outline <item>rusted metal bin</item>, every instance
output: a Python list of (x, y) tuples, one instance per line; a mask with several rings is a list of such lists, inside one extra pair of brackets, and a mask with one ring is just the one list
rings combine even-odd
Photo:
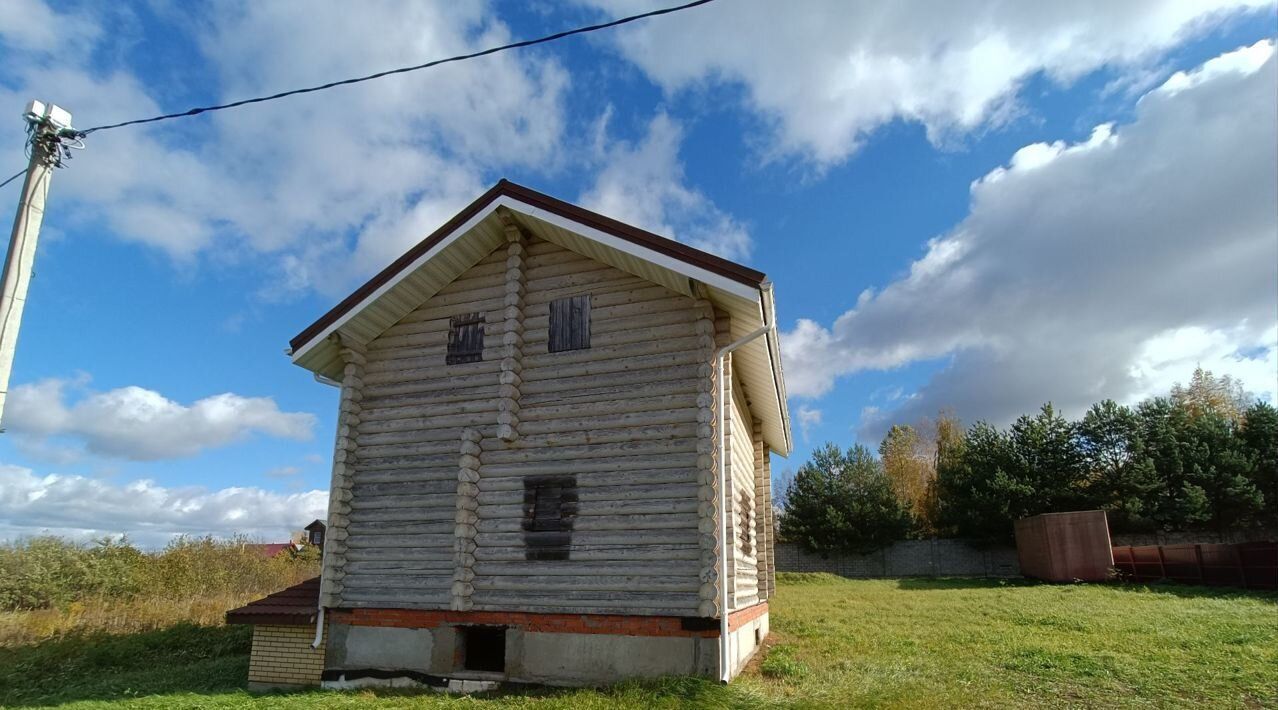
[(1089, 581), (1096, 582), (1108, 580), (1114, 561), (1105, 511), (1096, 510), (1042, 514), (1018, 520), (1015, 525), (1015, 534), (1021, 571), (1027, 577), (1053, 582)]

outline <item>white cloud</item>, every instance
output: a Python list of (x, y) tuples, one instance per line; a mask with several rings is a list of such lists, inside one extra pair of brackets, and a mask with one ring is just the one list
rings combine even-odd
[(649, 123), (644, 140), (634, 144), (609, 138), (607, 124), (611, 113), (605, 113), (596, 129), (595, 143), (598, 154), (603, 164), (594, 183), (578, 200), (583, 206), (619, 220), (733, 260), (745, 260), (751, 252), (752, 241), (745, 227), (715, 206), (704, 194), (688, 186), (678, 154), (683, 135), (681, 125), (664, 113), (659, 114)]
[(862, 418), (866, 435), (878, 434), (887, 418), (910, 421), (952, 406), (963, 419), (986, 418), (1001, 423), (1050, 399), (1071, 414), (1104, 397), (1130, 400), (1163, 390), (1173, 381), (1187, 379), (1195, 363), (1241, 377), (1248, 388), (1274, 399), (1278, 300), (1278, 181), (1272, 157), (1278, 153), (1278, 118), (1274, 90), (1278, 77), (1272, 42), (1263, 42), (1211, 61), (1144, 95), (1130, 126), (1102, 126), (1080, 144), (1039, 144), (1020, 149), (1008, 164), (973, 183), (969, 215), (951, 232), (934, 240), (906, 276), (862, 297), (829, 327), (804, 319), (783, 340), (790, 393), (810, 397), (826, 393), (838, 376), (867, 369), (888, 369), (925, 359), (950, 358), (950, 364), (896, 410)]
[[(696, 8), (671, 19), (633, 25), (613, 34), (621, 53), (669, 92), (718, 83), (743, 86), (745, 103), (772, 128), (775, 154), (799, 154), (821, 165), (840, 161), (857, 148), (874, 129), (899, 118), (924, 125), (934, 141), (1015, 116), (1020, 110), (1017, 93), (1028, 78), (1041, 72), (1057, 83), (1067, 83), (1106, 65), (1140, 74), (1166, 50), (1244, 8), (1271, 8), (1269, 0), (1084, 0), (1050, 3), (978, 0), (924, 3), (825, 0), (785, 3), (768, 0), (742, 0)], [(651, 5), (644, 1), (585, 0), (616, 16)]]
[[(311, 95), (178, 121), (96, 133), (57, 181), (58, 198), (74, 205), (82, 223), (105, 225), (121, 238), (148, 245), (186, 262), (208, 254), (220, 260), (250, 260), (268, 254), (278, 273), (264, 295), (279, 298), (312, 288), (336, 296), (393, 259), (481, 192), (493, 174), (514, 167), (558, 168), (568, 74), (550, 57), (528, 53), (500, 55)], [(213, 100), (243, 98), (455, 54), (509, 41), (511, 33), (485, 3), (400, 3), (384, 0), (353, 5), (298, 2), (227, 2), (189, 10), (202, 16), (186, 23), (200, 28), (200, 48), (216, 81)], [(27, 97), (44, 94), (71, 109), (80, 128), (176, 109), (168, 95), (189, 95), (189, 88), (146, 84), (127, 67), (112, 65), (110, 58), (131, 38), (93, 26), (80, 43), (94, 50), (66, 56), (37, 51), (38, 37), (10, 43), (4, 56), (6, 79), (0, 86), (0, 105), (20, 106)], [(31, 22), (55, 13), (34, 0), (4, 10), (13, 22)], [(19, 146), (23, 139), (17, 122), (1, 122), (0, 145)], [(84, 15), (60, 15), (51, 21), (92, 22), (108, 10), (90, 7)]]
[[(316, 419), (313, 414), (282, 412), (270, 397), (245, 397), (231, 393), (216, 394), (183, 406), (150, 389), (132, 386), (101, 392), (84, 392), (85, 380), (68, 380), (53, 378), (15, 387), (9, 395), (4, 424), (16, 436), (25, 453), (44, 459), (65, 463), (73, 459), (74, 450), (51, 442), (73, 441), (91, 454), (135, 460), (154, 460), (185, 457), (239, 441), (255, 433), (296, 440), (310, 439)], [(75, 402), (67, 402), (68, 391), (79, 391), (81, 395)]]
[(802, 438), (806, 443), (809, 439), (810, 429), (821, 425), (823, 420), (823, 411), (815, 408), (808, 404), (801, 404), (797, 411), (796, 418), (799, 424)]
[(225, 537), (240, 534), (267, 541), (287, 540), (288, 533), (313, 519), (322, 518), (327, 507), (327, 493), (319, 490), (282, 494), (251, 487), (235, 487), (212, 491), (199, 487), (166, 488), (146, 479), (119, 484), (81, 476), (52, 474), (41, 476), (27, 468), (0, 463), (0, 540), (51, 533), (80, 539), (126, 534), (137, 543), (149, 547), (161, 546), (178, 534)]

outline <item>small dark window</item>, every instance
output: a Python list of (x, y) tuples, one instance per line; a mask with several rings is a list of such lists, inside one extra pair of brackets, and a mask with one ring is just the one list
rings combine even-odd
[(549, 331), (548, 346), (549, 352), (556, 352), (590, 348), (590, 294), (553, 300), (550, 304)]
[(451, 317), (447, 349), (446, 364), (455, 364), (477, 362), (482, 360), (484, 334), (483, 332), (484, 316), (481, 312)]
[(462, 666), (464, 670), (495, 672), (505, 672), (506, 627), (458, 627), (458, 641), (461, 645)]
[(323, 540), (323, 532), (319, 530), (312, 530), (310, 533), (310, 543), (314, 545), (318, 545), (322, 544)]
[(740, 524), (739, 539), (742, 548), (743, 554), (748, 555), (752, 554), (753, 550), (751, 542), (751, 530), (753, 526), (753, 511), (748, 494), (743, 490), (740, 495), (738, 504)]
[(572, 528), (577, 509), (577, 488), (574, 476), (535, 476), (524, 478), (523, 529), (527, 560), (568, 560)]

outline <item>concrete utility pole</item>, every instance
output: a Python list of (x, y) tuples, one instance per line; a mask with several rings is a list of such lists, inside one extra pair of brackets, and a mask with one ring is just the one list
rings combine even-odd
[(37, 243), (53, 169), (60, 164), (64, 149), (61, 140), (75, 136), (70, 113), (58, 107), (34, 101), (29, 104), (24, 117), (28, 124), (30, 160), (23, 185), (13, 226), (0, 289), (0, 425), (2, 423), (13, 361), (33, 266)]

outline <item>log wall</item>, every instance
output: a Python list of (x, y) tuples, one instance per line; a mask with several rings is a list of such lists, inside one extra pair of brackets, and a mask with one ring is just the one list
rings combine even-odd
[[(326, 598), (330, 606), (707, 616), (717, 615), (717, 527), (732, 526), (721, 511), (757, 518), (756, 453), (744, 401), (731, 408), (730, 419), (738, 423), (730, 454), (737, 495), (747, 499), (722, 510), (714, 473), (714, 408), (713, 377), (715, 315), (711, 306), (546, 242), (527, 238), (512, 222), (507, 229), (509, 241), (365, 347), (357, 378), (349, 384), (360, 409), (343, 446), (347, 526), (341, 557), (326, 564), (326, 575), (341, 580)], [(534, 476), (574, 477), (575, 512), (565, 559), (528, 559), (525, 480)], [(549, 353), (549, 303), (556, 298), (591, 295), (591, 348)], [(484, 314), (484, 350), (481, 362), (445, 365), (450, 316)], [(731, 564), (742, 572), (731, 591), (742, 599), (758, 599), (758, 561), (737, 543)]]

